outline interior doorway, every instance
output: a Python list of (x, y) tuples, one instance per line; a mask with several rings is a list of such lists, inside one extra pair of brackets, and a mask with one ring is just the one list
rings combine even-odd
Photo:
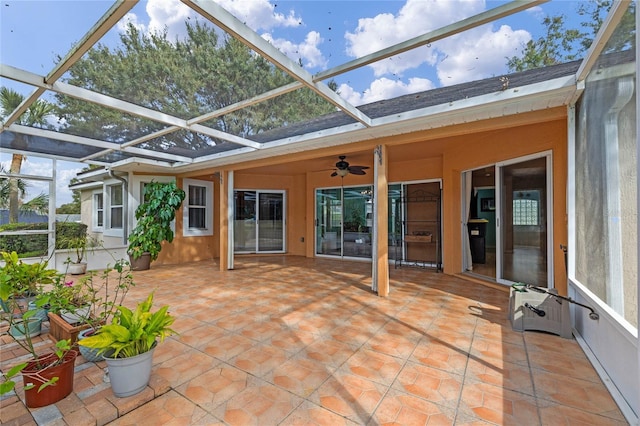
[(549, 260), (550, 246), (551, 201), (550, 154), (516, 159), (465, 172), (463, 178), (464, 199), (467, 210), (465, 227), (463, 237), (463, 254), (465, 271), (506, 284), (517, 282), (523, 282), (543, 287), (550, 286), (550, 269)]

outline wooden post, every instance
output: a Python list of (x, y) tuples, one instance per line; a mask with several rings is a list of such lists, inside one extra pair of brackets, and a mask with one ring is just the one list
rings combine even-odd
[(376, 251), (373, 259), (376, 270), (374, 277), (377, 282), (377, 291), (379, 296), (386, 297), (389, 293), (389, 273), (388, 240), (388, 179), (387, 172), (388, 168), (387, 147), (384, 145), (380, 145), (376, 148), (374, 158), (375, 164), (374, 166), (375, 174), (374, 178), (376, 183), (374, 196), (377, 200), (376, 205)]

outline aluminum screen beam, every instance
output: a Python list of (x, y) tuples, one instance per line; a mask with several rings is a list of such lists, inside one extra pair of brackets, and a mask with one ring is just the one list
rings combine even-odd
[(314, 82), (312, 75), (297, 64), (223, 8), (214, 2), (202, 0), (180, 0), (184, 3), (259, 54), (328, 101), (352, 117), (366, 126), (370, 127), (370, 118), (323, 84)]
[(403, 42), (364, 56), (327, 70), (318, 73), (314, 75), (313, 80), (318, 81), (324, 80), (353, 70), (390, 57), (434, 42), (513, 14), (543, 3), (551, 0), (517, 0), (484, 12), (446, 26)]

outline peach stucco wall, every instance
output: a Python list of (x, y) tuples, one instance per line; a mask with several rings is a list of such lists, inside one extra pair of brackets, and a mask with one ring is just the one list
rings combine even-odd
[[(468, 124), (359, 143), (358, 148), (361, 155), (374, 157), (373, 150), (377, 144), (385, 145), (388, 158), (388, 183), (440, 179), (443, 186), (443, 250), (444, 272), (450, 274), (462, 273), (461, 246), (461, 172), (536, 153), (551, 152), (553, 165), (553, 247), (554, 285), (561, 293), (566, 294), (566, 280), (563, 254), (559, 246), (567, 243), (566, 202), (567, 160), (567, 139), (566, 116), (564, 108)], [(286, 196), (286, 254), (314, 257), (314, 197), (316, 188), (338, 187), (344, 185), (371, 185), (373, 181), (373, 169), (363, 176), (349, 175), (343, 182), (326, 171), (313, 171), (314, 163), (310, 161), (308, 170), (287, 175), (287, 162), (310, 159), (309, 152), (276, 158), (271, 165), (279, 165), (278, 173), (260, 173), (260, 167), (269, 164), (264, 162), (252, 169), (240, 164), (234, 174), (234, 188), (239, 189), (285, 190)], [(174, 263), (218, 257), (220, 209), (215, 204), (214, 237), (181, 237), (182, 217), (180, 211), (176, 223), (178, 231), (171, 249), (162, 251), (157, 263)], [(345, 153), (345, 147), (318, 151), (318, 157)], [(216, 195), (219, 190), (218, 182), (214, 179)], [(212, 170), (208, 170), (202, 174), (211, 176)]]

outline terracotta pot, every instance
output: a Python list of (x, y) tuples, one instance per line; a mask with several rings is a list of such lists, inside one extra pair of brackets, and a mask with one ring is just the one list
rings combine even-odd
[[(72, 350), (66, 353), (61, 364), (52, 366), (58, 359), (55, 353), (50, 353), (42, 356), (35, 360), (29, 362), (22, 372), (23, 382), (25, 387), (25, 403), (27, 407), (32, 408), (41, 407), (52, 404), (61, 400), (67, 396), (73, 391), (74, 371), (75, 360), (78, 354), (77, 350)], [(55, 377), (59, 378), (54, 385), (49, 385), (40, 390), (40, 386)], [(31, 389), (26, 388), (32, 385)]]

